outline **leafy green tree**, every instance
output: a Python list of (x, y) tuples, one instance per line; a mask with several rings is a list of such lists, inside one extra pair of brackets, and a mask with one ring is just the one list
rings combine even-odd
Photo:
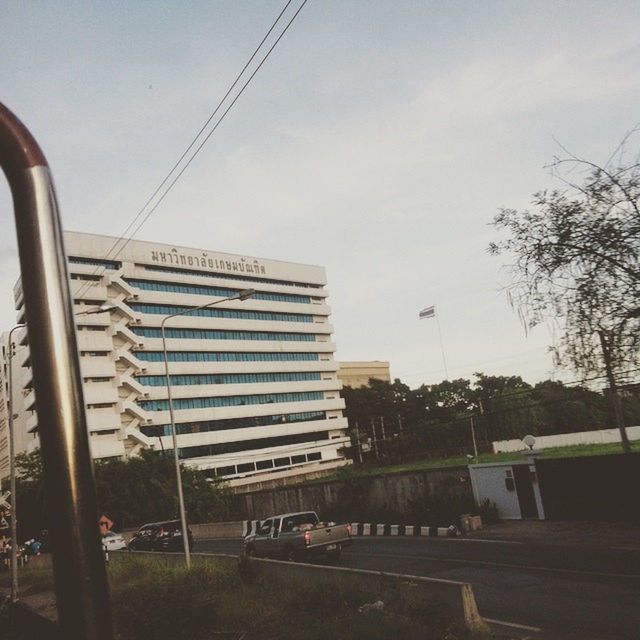
[[(146, 522), (178, 518), (177, 490), (173, 458), (158, 452), (144, 450), (141, 455), (125, 459), (115, 459), (95, 462), (95, 479), (99, 510), (113, 520), (117, 529), (136, 527)], [(39, 449), (29, 454), (20, 454), (16, 458), (19, 515), (20, 539), (36, 535), (43, 529), (47, 528), (43, 488), (42, 464)], [(182, 467), (182, 479), (186, 506), (189, 522), (193, 523), (227, 519), (230, 509), (230, 497), (226, 488), (217, 481), (210, 481), (202, 472), (186, 467)]]

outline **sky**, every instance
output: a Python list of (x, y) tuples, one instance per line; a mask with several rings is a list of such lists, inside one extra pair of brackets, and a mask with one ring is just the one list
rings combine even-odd
[[(640, 8), (637, 1), (587, 2), (310, 0), (212, 138), (136, 237), (140, 239), (326, 266), (338, 360), (389, 360), (392, 374), (413, 387), (442, 381), (444, 373), (436, 320), (417, 320), (421, 308), (436, 304), (449, 378), (470, 377), (477, 371), (497, 375), (519, 375), (531, 383), (548, 378), (573, 380), (572, 372), (554, 369), (548, 349), (555, 331), (544, 325), (526, 334), (504, 291), (510, 278), (501, 258), (487, 255), (487, 244), (499, 236), (489, 224), (500, 207), (528, 208), (536, 190), (560, 187), (545, 167), (564, 147), (595, 162), (605, 162), (624, 134), (640, 121)], [(52, 166), (65, 229), (120, 235), (201, 127), (282, 8), (285, 1), (133, 2), (14, 2), (0, 6), (0, 100), (20, 116), (37, 138)], [(11, 199), (7, 184), (0, 183), (0, 329), (16, 323), (11, 290), (19, 272)], [(302, 0), (293, 0), (286, 15), (290, 16)]]

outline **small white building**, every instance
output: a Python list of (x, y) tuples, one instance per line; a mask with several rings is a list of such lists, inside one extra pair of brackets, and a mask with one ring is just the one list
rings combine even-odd
[[(65, 236), (76, 314), (106, 303), (114, 305), (113, 311), (76, 317), (92, 455), (97, 459), (135, 455), (143, 448), (171, 451), (172, 445), (160, 327), (162, 317), (238, 294), (242, 289), (256, 289), (249, 301), (233, 300), (167, 322), (167, 341), (180, 458), (186, 463), (236, 484), (326, 471), (348, 464), (342, 449), (349, 443), (337, 373), (325, 271), (322, 267), (139, 241), (129, 241), (116, 257), (110, 258), (116, 238), (68, 231)], [(27, 347), (13, 363), (24, 370), (14, 377), (24, 392), (23, 449), (37, 446), (38, 419)], [(20, 282), (14, 289), (19, 323), (25, 320)], [(27, 346), (28, 338), (24, 331), (18, 341)]]
[(545, 519), (543, 504), (534, 459), (524, 461), (512, 461), (492, 463), (484, 463), (469, 465), (470, 474), (475, 501), (478, 505), (482, 505), (487, 500), (496, 506), (500, 519)]

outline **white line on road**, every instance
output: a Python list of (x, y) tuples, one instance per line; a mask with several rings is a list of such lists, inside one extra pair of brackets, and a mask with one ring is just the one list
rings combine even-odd
[(470, 559), (446, 558), (435, 556), (399, 554), (375, 554), (358, 552), (349, 550), (348, 555), (375, 558), (405, 559), (414, 561), (418, 560), (435, 561), (463, 564), (473, 564), (523, 570), (541, 571), (557, 573), (573, 574), (591, 576), (613, 578), (640, 579), (640, 575), (632, 574), (606, 573), (581, 570), (522, 565), (486, 561)]
[(358, 540), (362, 539), (367, 541), (386, 542), (393, 538), (395, 542), (413, 541), (419, 543), (429, 544), (435, 542), (435, 544), (453, 542), (476, 542), (487, 543), (506, 544), (521, 545), (526, 543), (520, 541), (481, 539), (458, 537), (446, 537), (410, 536), (354, 536), (354, 540)]
[(483, 620), (488, 623), (496, 625), (504, 626), (523, 630), (536, 632), (540, 632), (542, 629), (537, 627), (497, 620), (484, 617)]

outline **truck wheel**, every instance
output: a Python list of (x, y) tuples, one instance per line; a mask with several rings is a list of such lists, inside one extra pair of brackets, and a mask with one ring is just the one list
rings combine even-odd
[(297, 562), (298, 560), (298, 555), (293, 547), (288, 547), (285, 551), (284, 555), (286, 560), (290, 562)]

